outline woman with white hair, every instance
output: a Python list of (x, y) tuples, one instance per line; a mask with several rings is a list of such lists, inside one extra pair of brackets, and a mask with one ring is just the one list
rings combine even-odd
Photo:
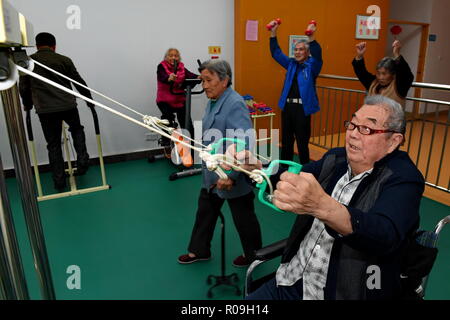
[[(190, 115), (186, 115), (186, 107), (185, 109), (186, 98), (184, 94), (174, 94), (171, 92), (178, 93), (184, 93), (183, 84), (184, 80), (198, 78), (198, 75), (195, 74), (186, 69), (181, 59), (179, 50), (175, 48), (169, 48), (164, 55), (164, 60), (158, 65), (157, 72), (157, 96), (156, 103), (162, 114), (161, 118), (169, 120), (171, 127), (175, 127), (175, 113), (181, 128), (188, 130), (193, 138), (193, 127)], [(163, 136), (161, 145), (165, 146), (169, 146), (171, 141)], [(185, 128), (185, 121), (186, 117), (189, 117), (189, 123), (187, 128)]]

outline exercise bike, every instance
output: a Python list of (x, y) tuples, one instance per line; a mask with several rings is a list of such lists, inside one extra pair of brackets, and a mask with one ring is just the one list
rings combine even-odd
[[(158, 159), (167, 158), (171, 159), (171, 162), (182, 169), (169, 175), (169, 180), (173, 181), (180, 178), (201, 174), (202, 168), (192, 168), (193, 164), (193, 157), (191, 151), (186, 147), (171, 140), (169, 149), (162, 145), (163, 154), (149, 156), (147, 161), (151, 163)], [(185, 79), (182, 85), (184, 92), (174, 92), (172, 85), (170, 89), (171, 93), (175, 95), (186, 95), (186, 114), (184, 127), (188, 129), (191, 113), (191, 103), (192, 95), (202, 94), (205, 90), (197, 91), (193, 91), (193, 88), (197, 85), (201, 83), (201, 79)], [(182, 139), (175, 130), (171, 135), (177, 139)], [(159, 140), (160, 146), (162, 140)], [(200, 66), (200, 61), (198, 61), (198, 62)]]

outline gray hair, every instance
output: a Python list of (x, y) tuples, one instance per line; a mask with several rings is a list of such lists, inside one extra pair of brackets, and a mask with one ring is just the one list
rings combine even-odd
[(206, 69), (207, 70), (212, 73), (216, 73), (221, 81), (227, 79), (228, 79), (228, 82), (227, 87), (231, 86), (232, 82), (232, 73), (231, 68), (228, 62), (224, 60), (216, 59), (212, 59), (202, 63), (199, 68), (199, 72), (201, 72)]
[(181, 60), (181, 56), (180, 51), (176, 48), (170, 48), (165, 52), (163, 60), (165, 60), (169, 54), (171, 50), (177, 51), (180, 56), (180, 62)]
[(385, 57), (382, 59), (377, 63), (376, 70), (378, 70), (382, 68), (384, 68), (391, 74), (396, 74), (396, 64), (394, 59), (390, 57)]
[(300, 43), (304, 43), (306, 50), (309, 50), (310, 46), (309, 42), (307, 41), (309, 40), (304, 39), (300, 39), (300, 41), (299, 39), (295, 45), (296, 46)]
[(374, 96), (369, 96), (365, 98), (364, 103), (366, 105), (377, 105), (382, 107), (386, 109), (389, 113), (388, 119), (384, 125), (387, 129), (398, 133), (405, 134), (406, 129), (406, 125), (405, 114), (401, 105), (397, 102), (385, 96), (379, 95), (372, 95)]

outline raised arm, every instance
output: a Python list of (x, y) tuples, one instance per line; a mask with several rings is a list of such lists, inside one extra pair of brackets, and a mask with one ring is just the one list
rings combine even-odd
[(402, 45), (399, 40), (395, 40), (392, 45), (393, 49), (393, 54), (396, 64), (396, 85), (398, 93), (403, 97), (406, 97), (414, 79), (414, 75), (411, 70), (408, 64), (401, 54), (400, 52)]
[(356, 51), (357, 53), (355, 58), (353, 59), (352, 64), (355, 73), (359, 80), (366, 89), (367, 91), (369, 88), (373, 81), (376, 77), (372, 74), (367, 71), (364, 60), (364, 54), (366, 50), (366, 44), (365, 42), (361, 42), (356, 45)]
[(307, 26), (306, 33), (308, 35), (309, 41), (309, 46), (310, 54), (314, 59), (313, 58), (312, 72), (314, 77), (317, 77), (320, 73), (321, 69), (323, 65), (322, 53), (322, 49), (320, 45), (316, 40), (315, 36), (315, 32), (317, 28), (316, 24), (311, 23)]
[(281, 50), (278, 43), (277, 38), (277, 30), (279, 26), (275, 21), (271, 21), (270, 23), (274, 23), (274, 25), (270, 31), (270, 48), (271, 54), (274, 60), (278, 62), (283, 68), (287, 69), (289, 65), (289, 57), (284, 54)]

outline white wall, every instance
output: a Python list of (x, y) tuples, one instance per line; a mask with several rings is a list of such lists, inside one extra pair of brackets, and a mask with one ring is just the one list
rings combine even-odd
[[(53, 33), (57, 40), (57, 52), (72, 58), (80, 73), (89, 86), (131, 107), (141, 113), (160, 117), (160, 113), (156, 106), (156, 69), (167, 48), (176, 47), (180, 50), (183, 61), (189, 70), (197, 73), (197, 58), (203, 61), (209, 58), (208, 46), (217, 45), (222, 47), (221, 57), (234, 66), (234, 1), (226, 0), (197, 0), (193, 1), (179, 0), (141, 0), (119, 1), (95, 0), (8, 0), (16, 9), (25, 15), (34, 26), (35, 34), (44, 31)], [(146, 150), (157, 146), (152, 142), (144, 141), (147, 130), (114, 115), (98, 107), (104, 154), (111, 155)], [(88, 149), (92, 158), (98, 156), (91, 115), (83, 101), (79, 101), (80, 116), (88, 138)], [(0, 112), (0, 151), (5, 169), (13, 167), (3, 112)], [(45, 144), (37, 116), (33, 113), (33, 123), (39, 163), (48, 163)], [(66, 24), (71, 15), (65, 12), (70, 5), (77, 5), (81, 10), (81, 29), (70, 30)], [(193, 120), (201, 120), (207, 99), (203, 95), (192, 98)], [(94, 96), (96, 100), (121, 111), (121, 108)], [(29, 48), (28, 53), (34, 53), (36, 48)], [(125, 111), (129, 116), (134, 114)]]
[[(418, 53), (420, 49), (421, 33), (422, 27), (415, 25), (401, 25), (402, 33), (396, 38), (401, 41), (402, 45), (401, 53), (410, 66), (412, 72), (416, 77), (417, 73), (418, 59), (419, 61)], [(395, 39), (389, 30), (388, 34), (385, 55), (386, 56), (393, 56), (392, 48), (392, 44)], [(410, 101), (406, 101), (406, 111), (412, 111), (413, 107), (413, 103)], [(414, 88), (411, 88), (408, 92), (408, 96), (414, 96)], [(389, 29), (393, 26), (397, 24), (389, 24)]]
[(430, 23), (431, 18), (432, 6), (432, 2), (435, 0), (390, 0), (390, 19), (402, 20), (419, 22), (424, 23)]
[[(429, 34), (437, 34), (437, 42), (428, 42), (423, 82), (441, 84), (450, 84), (450, 45), (449, 38), (450, 22), (447, 15), (450, 11), (450, 1), (446, 0), (391, 0), (390, 15), (389, 19), (412, 21), (430, 24)], [(403, 43), (402, 54), (408, 62), (414, 74), (416, 75), (421, 33), (420, 28), (413, 26), (402, 25), (403, 31), (399, 38)], [(446, 101), (450, 101), (450, 92), (423, 89), (421, 97)], [(386, 49), (388, 53), (393, 38), (389, 31)], [(426, 112), (432, 112), (435, 110), (434, 105), (429, 105)], [(415, 93), (412, 88), (409, 92), (409, 97)], [(423, 105), (421, 111), (423, 111)]]
[[(450, 7), (450, 1), (446, 0), (433, 0), (433, 4), (430, 28), (430, 34), (434, 34), (438, 37), (435, 42), (428, 42), (427, 63), (425, 70), (424, 77), (424, 82), (444, 84), (450, 85), (450, 43), (449, 39), (450, 23), (449, 19)], [(424, 97), (434, 99), (450, 101), (450, 92), (424, 90)]]

